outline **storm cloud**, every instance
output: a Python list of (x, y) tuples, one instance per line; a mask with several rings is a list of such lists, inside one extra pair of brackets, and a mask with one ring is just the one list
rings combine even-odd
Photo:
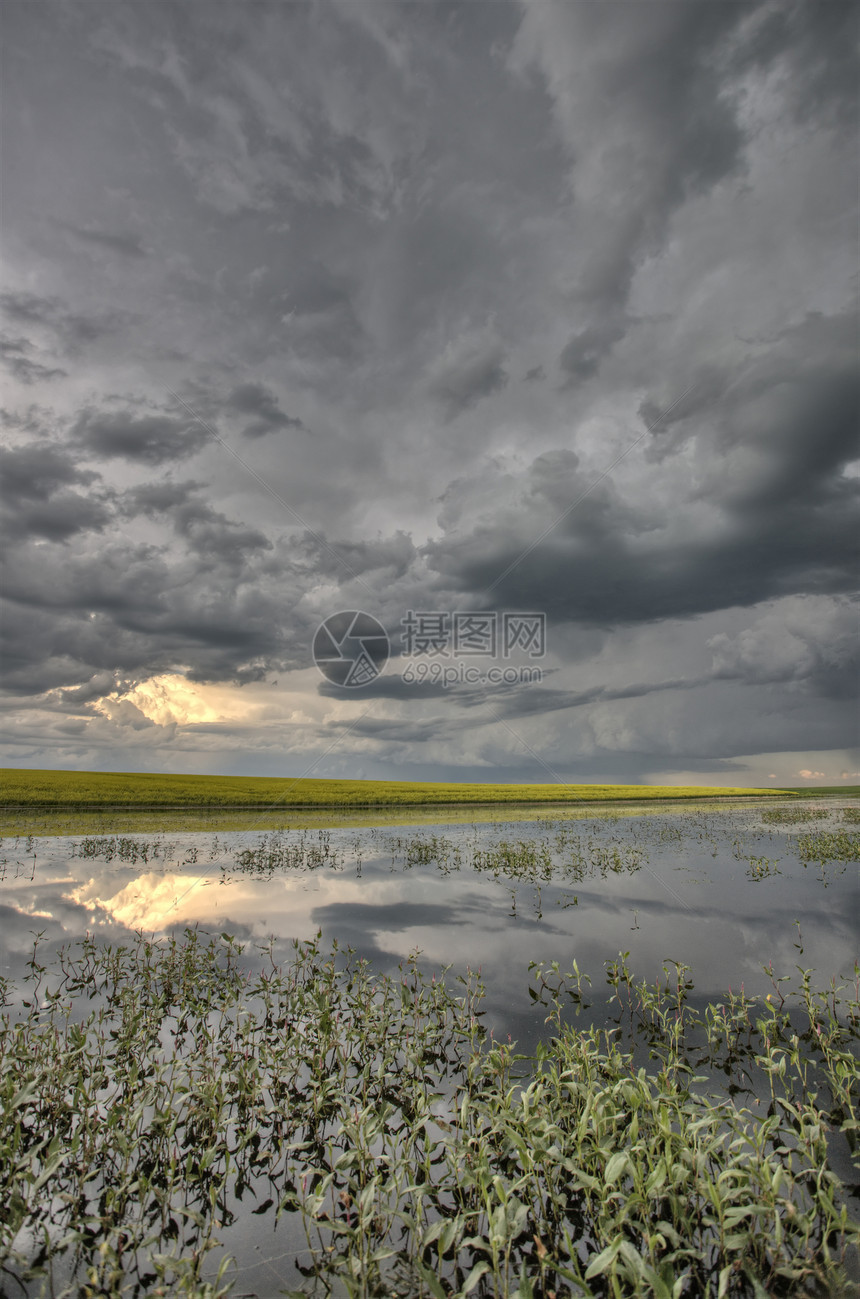
[(84, 452), (97, 459), (121, 458), (151, 466), (186, 458), (199, 450), (207, 441), (207, 432), (200, 424), (185, 418), (172, 418), (166, 415), (116, 411), (100, 412), (88, 409), (83, 411), (73, 425), (72, 435)]
[(228, 398), (229, 407), (240, 415), (252, 417), (251, 421), (242, 430), (244, 438), (257, 438), (277, 430), (293, 428), (302, 430), (306, 427), (299, 418), (288, 416), (279, 406), (277, 397), (262, 384), (247, 383), (237, 387)]
[[(221, 3), (44, 3), (9, 8), (4, 71), (7, 275), (0, 359), (7, 375), (0, 460), (5, 560), (3, 693), (10, 763), (357, 774), (552, 779), (647, 779), (696, 772), (727, 780), (857, 768), (849, 702), (855, 694), (860, 401), (856, 363), (856, 5), (756, 0), (746, 5), (499, 0), (494, 5), (327, 0), (298, 5)], [(408, 680), (402, 627), (409, 611), (543, 611), (548, 624), (540, 682)], [(349, 609), (377, 616), (392, 637), (389, 671), (357, 692), (335, 688), (315, 669), (309, 648), (323, 619)], [(178, 701), (184, 681), (203, 702), (198, 723)]]

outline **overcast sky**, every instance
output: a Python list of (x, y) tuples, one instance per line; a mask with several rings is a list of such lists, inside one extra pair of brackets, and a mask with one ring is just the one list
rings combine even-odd
[[(857, 646), (857, 6), (836, 1), (530, 0), (116, 3), (6, 0), (3, 88), (3, 435), (5, 764), (75, 768), (499, 780), (599, 780), (743, 784), (860, 783), (856, 722)], [(408, 611), (544, 611), (548, 623), (541, 682), (410, 686), (399, 632)], [(388, 669), (363, 689), (341, 690), (320, 676), (309, 649), (319, 622), (342, 609), (372, 613), (393, 638)]]

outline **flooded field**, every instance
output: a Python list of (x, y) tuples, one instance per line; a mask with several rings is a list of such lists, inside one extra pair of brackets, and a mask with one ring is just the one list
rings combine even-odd
[(45, 953), (90, 931), (116, 943), (137, 929), (154, 935), (194, 926), (252, 943), (273, 939), (276, 955), (286, 955), (294, 938), (311, 938), (320, 930), (324, 947), (336, 939), (385, 972), (416, 951), (428, 972), (444, 965), (482, 970), (499, 1032), (523, 1032), (523, 985), (530, 960), (574, 958), (595, 977), (622, 950), (642, 977), (656, 977), (667, 958), (690, 965), (702, 996), (744, 984), (748, 992), (766, 992), (763, 964), (791, 971), (797, 962), (797, 921), (801, 923), (805, 963), (825, 976), (850, 967), (857, 956), (859, 903), (857, 807), (832, 800), (818, 805), (737, 805), (576, 811), (522, 809), (516, 816), (466, 808), (440, 821), (401, 814), (400, 824), (371, 825), (319, 813), (293, 819), (288, 827), (225, 829), (214, 816), (209, 830), (186, 831), (178, 815), (161, 830), (109, 830), (109, 817), (79, 818), (77, 834), (4, 837), (0, 843), (0, 974), (14, 978), (37, 930)]
[[(781, 1058), (796, 1102), (810, 1067), (825, 1069), (823, 1085), (845, 1125), (814, 1157), (851, 1191), (857, 1031), (856, 961), (860, 952), (860, 833), (857, 804), (830, 798), (819, 803), (461, 810), (416, 813), (302, 814), (279, 826), (247, 814), (196, 821), (136, 814), (15, 823), (0, 843), (0, 973), (7, 982), (6, 1077), (11, 1073), (10, 1035), (24, 1022), (33, 1060), (90, 1016), (90, 1071), (106, 1090), (90, 1099), (104, 1121), (112, 1103), (138, 1135), (124, 1157), (130, 1178), (145, 1147), (156, 1212), (138, 1240), (126, 1219), (142, 1193), (137, 1177), (125, 1208), (109, 1210), (100, 1177), (64, 1167), (59, 1128), (54, 1209), (23, 1208), (7, 1225), (2, 1263), (29, 1294), (59, 1293), (89, 1266), (101, 1293), (149, 1293), (155, 1281), (186, 1293), (216, 1293), (235, 1281), (240, 1294), (548, 1294), (674, 1293), (717, 1293), (723, 1268), (732, 1266), (730, 1293), (756, 1294), (751, 1277), (770, 1276), (771, 1293), (805, 1293), (828, 1258), (857, 1273), (834, 1190), (824, 1224), (795, 1168), (765, 1167), (779, 1204), (750, 1182), (756, 1213), (772, 1214), (769, 1231), (728, 1247), (710, 1217), (694, 1263), (671, 1216), (691, 1213), (690, 1203), (662, 1208), (661, 1242), (600, 1216), (613, 1198), (548, 1211), (543, 1180), (538, 1217), (514, 1154), (492, 1163), (487, 1133), (453, 1121), (463, 1091), (506, 1116), (496, 1132), (513, 1132), (512, 1093), (536, 1078), (557, 1091), (547, 1123), (572, 1104), (561, 1075), (615, 1079), (614, 1092), (657, 1058), (674, 1105), (706, 1104), (682, 1080), (694, 1068), (774, 1122), (784, 1120), (771, 1086)], [(594, 1149), (573, 1161), (586, 1181), (636, 1184), (638, 1171), (619, 1161), (633, 1112), (657, 1144), (641, 1158), (652, 1167), (661, 1130), (654, 1090), (644, 1073)], [(159, 1078), (164, 1095), (195, 1096), (203, 1117), (176, 1129), (169, 1177), (151, 1146), (153, 1115), (170, 1124), (150, 1078)], [(749, 1166), (752, 1129), (714, 1105), (688, 1119), (717, 1143), (734, 1130)], [(471, 1132), (488, 1178), (483, 1192), (462, 1193), (462, 1150), (446, 1144), (445, 1131)], [(424, 1107), (425, 1206), (414, 1209), (417, 1148), (402, 1136)], [(148, 1059), (150, 1080), (133, 1107), (116, 1061), (122, 1046), (123, 1069)], [(241, 1094), (245, 1086), (258, 1159), (243, 1163)], [(92, 1198), (88, 1229), (67, 1208), (75, 1195)], [(780, 1147), (814, 1154), (796, 1124)], [(339, 1098), (325, 1103), (321, 1075), (341, 1076)], [(811, 1215), (805, 1237), (790, 1246), (787, 1223)], [(228, 1084), (217, 1102), (203, 1084), (206, 1068)], [(35, 1143), (30, 1185), (44, 1175), (46, 1152)], [(652, 1278), (636, 1290), (636, 1250)], [(389, 1128), (369, 1122), (373, 1112), (396, 1114)], [(290, 1079), (279, 1099), (272, 1072)], [(402, 1218), (408, 1201), (421, 1229)], [(561, 1157), (555, 1136), (545, 1162)]]

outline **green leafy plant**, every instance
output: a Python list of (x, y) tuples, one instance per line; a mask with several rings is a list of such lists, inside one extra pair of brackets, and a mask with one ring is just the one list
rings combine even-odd
[(858, 981), (819, 988), (803, 968), (793, 991), (770, 970), (773, 992), (759, 1002), (738, 993), (697, 1009), (688, 967), (667, 962), (659, 982), (637, 981), (624, 953), (607, 967), (610, 1021), (583, 1025), (590, 983), (576, 968), (531, 966), (532, 1001), (546, 1010), (548, 1035), (529, 1058), (483, 1032), (480, 980), (424, 977), (412, 959), (393, 978), (377, 974), (354, 954), (303, 942), (281, 967), (270, 950), (252, 955), (226, 933), (213, 938), (189, 929), (181, 936), (111, 948), (88, 938), (43, 965), (37, 941), (22, 988), (3, 983), (0, 1051), (0, 1276), (33, 1294), (221, 1296), (236, 1279), (222, 1239), (246, 1212), (302, 1226), (291, 1294), (339, 1292), (351, 1296), (672, 1296), (849, 1294), (845, 1266), (859, 1239), (832, 1162), (837, 1146), (858, 1162), (857, 1042), (860, 1031)]

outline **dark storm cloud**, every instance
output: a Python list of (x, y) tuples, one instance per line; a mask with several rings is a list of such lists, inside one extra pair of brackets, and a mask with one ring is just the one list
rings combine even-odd
[(96, 673), (109, 672), (136, 679), (183, 667), (198, 681), (255, 678), (262, 663), (306, 665), (309, 631), (293, 650), (294, 629), (285, 630), (284, 615), (294, 597), (285, 596), (284, 582), (266, 584), (252, 562), (260, 547), (260, 538), (228, 535), (219, 519), (187, 525), (190, 558), (180, 553), (170, 558), (154, 546), (124, 544), (111, 537), (89, 552), (80, 545), (72, 555), (19, 549), (14, 569), (7, 576), (5, 593), (11, 615), (3, 619), (5, 689), (25, 695), (88, 682)]
[(857, 44), (860, 28), (856, 6), (843, 0), (834, 0), (825, 6), (805, 3), (801, 0), (790, 0), (783, 4), (759, 5), (753, 19), (748, 23), (745, 41), (737, 46), (736, 57), (741, 65), (763, 70), (781, 64), (792, 85), (792, 109), (800, 123), (813, 119), (825, 122), (836, 122), (856, 129), (858, 110), (857, 85)]
[(331, 725), (333, 730), (368, 738), (391, 744), (457, 743), (464, 733), (474, 726), (474, 720), (451, 716), (439, 711), (435, 716), (385, 717), (364, 716), (354, 722), (334, 721)]
[(59, 488), (75, 484), (91, 484), (100, 477), (94, 470), (80, 468), (65, 450), (42, 443), (32, 443), (13, 448), (0, 448), (0, 493), (7, 502), (11, 503), (20, 498), (45, 500)]
[(436, 366), (428, 387), (430, 395), (439, 402), (446, 422), (450, 422), (488, 396), (505, 387), (509, 378), (504, 367), (505, 349), (497, 342), (484, 342), (467, 339), (448, 348)]
[(740, 634), (719, 633), (707, 642), (713, 654), (713, 675), (715, 679), (740, 680), (748, 684), (785, 684), (792, 690), (811, 694), (822, 699), (849, 701), (854, 698), (860, 678), (860, 609), (856, 597), (843, 597), (830, 603), (803, 596), (788, 610), (768, 610)]
[[(740, 513), (773, 509), (805, 497), (808, 490), (839, 491), (842, 469), (860, 454), (860, 388), (856, 365), (856, 315), (810, 313), (801, 322), (757, 343), (758, 356), (735, 371), (720, 373), (711, 366), (676, 410), (655, 418), (653, 444), (658, 453), (666, 440), (675, 451), (698, 435), (699, 420), (709, 422), (711, 444), (727, 457), (752, 446), (760, 452), (763, 465), (758, 473), (737, 473), (734, 481), (723, 485), (722, 492)], [(643, 404), (643, 413), (656, 410), (652, 403)]]
[(210, 436), (200, 423), (184, 416), (178, 417), (165, 414), (136, 414), (132, 411), (100, 411), (90, 408), (80, 412), (71, 432), (78, 446), (91, 455), (108, 459), (120, 458), (139, 463), (154, 466), (186, 458), (196, 453), (210, 440)]
[(12, 376), (20, 382), (27, 384), (49, 381), (57, 378), (66, 377), (67, 372), (61, 368), (46, 366), (26, 355), (34, 349), (27, 339), (1, 339), (0, 344), (0, 359)]
[(0, 307), (10, 319), (24, 323), (54, 326), (61, 312), (60, 302), (55, 298), (48, 298), (26, 292), (7, 292), (0, 295)]
[(206, 557), (213, 557), (232, 567), (241, 566), (247, 553), (273, 550), (273, 544), (262, 532), (230, 519), (221, 512), (215, 510), (205, 502), (190, 500), (174, 509), (172, 516), (177, 532), (186, 540), (190, 549)]
[(24, 291), (11, 291), (0, 294), (0, 308), (13, 323), (45, 328), (52, 333), (65, 354), (74, 355), (84, 346), (98, 342), (108, 337), (124, 322), (130, 318), (130, 313), (109, 309), (92, 312), (72, 311), (60, 298), (43, 296)]
[(3, 506), (2, 529), (7, 545), (16, 545), (29, 536), (63, 542), (78, 532), (101, 531), (111, 516), (104, 491), (99, 490), (97, 495), (84, 495), (68, 489), (75, 485), (89, 487), (100, 480), (98, 473), (80, 469), (65, 452), (48, 445), (34, 444), (0, 450), (0, 500)]
[[(381, 698), (419, 702), (445, 699), (458, 709), (485, 709), (484, 720), (490, 723), (558, 712), (610, 701), (640, 698), (669, 691), (697, 689), (712, 677), (636, 683), (614, 689), (600, 685), (583, 691), (553, 689), (536, 686), (518, 693), (505, 686), (485, 686), (446, 688), (439, 684), (409, 683), (398, 677), (380, 677), (361, 693), (362, 699)], [(475, 726), (475, 719), (436, 715), (408, 718), (366, 717), (349, 725), (355, 734), (406, 742), (444, 738)], [(320, 685), (319, 694), (340, 698), (349, 697), (350, 692), (326, 684)]]
[(171, 524), (177, 536), (183, 540), (191, 552), (230, 567), (241, 566), (248, 553), (273, 550), (273, 543), (264, 533), (229, 517), (201, 497), (206, 485), (190, 479), (182, 482), (166, 481), (144, 484), (124, 493), (120, 503), (120, 511), (127, 519), (143, 516)]
[(52, 411), (31, 402), (25, 409), (12, 411), (5, 408), (0, 408), (0, 422), (6, 428), (19, 430), (31, 434), (39, 434), (44, 432), (46, 425), (52, 417)]
[(227, 403), (231, 410), (244, 416), (253, 416), (252, 422), (243, 429), (243, 436), (247, 438), (258, 438), (277, 430), (293, 428), (307, 431), (301, 419), (289, 416), (281, 409), (276, 396), (261, 383), (246, 383), (234, 389), (229, 396)]
[[(721, 384), (710, 382), (664, 421), (676, 449), (688, 444), (703, 466), (685, 496), (661, 496), (659, 479), (654, 481), (653, 496), (631, 506), (609, 481), (598, 484), (572, 512), (568, 507), (593, 485), (575, 457), (558, 454), (536, 458), (522, 480), (517, 535), (527, 541), (511, 540), (511, 519), (488, 522), (452, 544), (443, 539), (427, 547), (435, 568), (465, 591), (493, 587), (493, 602), (510, 608), (539, 606), (556, 618), (608, 623), (645, 621), (758, 602), (800, 592), (841, 593), (855, 586), (860, 479), (841, 472), (858, 453), (860, 387), (852, 354), (853, 320), (813, 317), (782, 333), (739, 374), (723, 374)], [(723, 522), (716, 535), (696, 520), (717, 515)], [(657, 447), (666, 433), (658, 426), (648, 436)]]
[(626, 321), (607, 323), (584, 329), (575, 335), (563, 350), (559, 358), (559, 365), (568, 384), (582, 382), (596, 374), (604, 357), (611, 349), (614, 343), (623, 337), (626, 329)]
[(290, 539), (290, 552), (292, 561), (322, 576), (359, 577), (375, 572), (388, 580), (404, 577), (419, 556), (414, 543), (408, 534), (399, 530), (392, 536), (364, 541), (328, 540), (323, 536), (306, 533)]
[(517, 694), (508, 689), (498, 688), (487, 697), (496, 715), (507, 719), (588, 706), (595, 703), (641, 698), (670, 691), (693, 690), (707, 682), (707, 677), (687, 679), (680, 678), (642, 683), (631, 683), (622, 687), (597, 686), (585, 691), (550, 690), (539, 688)]
[[(5, 506), (3, 530), (9, 544), (4, 589), (8, 609), (3, 620), (5, 688), (25, 695), (86, 682), (107, 672), (133, 679), (183, 664), (196, 679), (260, 679), (264, 663), (307, 662), (307, 633), (291, 648), (296, 631), (283, 628), (285, 615), (302, 590), (291, 591), (283, 570), (268, 575), (254, 566), (274, 545), (264, 533), (214, 508), (203, 496), (205, 485), (192, 480), (143, 483), (122, 493), (107, 485), (94, 470), (76, 464), (73, 453), (81, 447), (62, 448), (40, 441), (0, 452), (0, 480)], [(160, 519), (177, 540), (173, 546), (130, 542), (124, 534), (140, 519)], [(95, 545), (90, 539), (95, 532), (102, 534)]]
[(13, 355), (3, 358), (8, 369), (16, 380), (29, 384), (48, 381), (67, 376), (67, 371), (57, 367), (48, 367), (22, 356)]
[(115, 691), (123, 692), (129, 689), (136, 683), (131, 679), (124, 679), (115, 671), (102, 670), (93, 674), (90, 680), (78, 686), (66, 688), (56, 699), (54, 706), (57, 711), (79, 712), (82, 705), (93, 702)]
[(123, 499), (122, 509), (127, 518), (142, 515), (153, 517), (169, 512), (178, 507), (185, 506), (191, 499), (194, 493), (204, 488), (204, 484), (194, 480), (186, 480), (181, 482), (167, 481), (143, 484), (126, 492)]
[[(205, 498), (206, 485), (195, 480), (146, 482), (121, 492), (107, 487), (93, 470), (77, 466), (69, 451), (38, 443), (2, 453), (3, 486), (9, 501), (7, 528), (16, 556), (8, 562), (5, 588), (8, 616), (4, 618), (4, 684), (9, 691), (23, 695), (80, 684), (110, 672), (130, 680), (182, 667), (193, 680), (261, 681), (271, 668), (308, 667), (310, 634), (318, 619), (309, 613), (297, 622), (291, 612), (305, 590), (319, 580), (297, 544), (282, 541), (279, 562), (273, 563), (274, 542), (266, 533), (220, 511)], [(130, 541), (136, 521), (159, 520), (162, 545)], [(67, 543), (62, 550), (38, 547), (39, 538)], [(106, 533), (93, 547), (84, 534), (96, 530)], [(69, 489), (76, 484), (89, 488), (88, 496), (78, 496)], [(384, 563), (381, 554), (374, 560), (370, 543), (366, 563)], [(400, 543), (395, 538), (388, 562), (396, 557)]]
[[(691, 770), (732, 770), (733, 754), (842, 738), (854, 663), (845, 593), (855, 580), (849, 552), (857, 514), (855, 320), (845, 288), (857, 258), (850, 248), (856, 9), (839, 1), (613, 5), (571, 0), (485, 5), (333, 3), (243, 5), (44, 4), (10, 8), (7, 235), (16, 279), (0, 300), (10, 325), (2, 355), (13, 390), (1, 418), (17, 441), (6, 462), (8, 689), (22, 695), (71, 687), (55, 705), (65, 726), (111, 689), (177, 670), (199, 681), (256, 681), (275, 671), (321, 706), (306, 676), (311, 635), (324, 615), (359, 604), (395, 628), (408, 608), (544, 608), (557, 654), (539, 690), (406, 688), (391, 674), (361, 696), (379, 712), (350, 731), (337, 693), (320, 681), (327, 720), (309, 728), (314, 744), (353, 733), (375, 753), (438, 750), (434, 764), (538, 769), (492, 721), (495, 713), (569, 771), (589, 775), (588, 746), (618, 773), (670, 771), (680, 752)], [(247, 460), (247, 475), (166, 392), (177, 391)], [(122, 723), (155, 753), (161, 731), (129, 703)], [(54, 411), (27, 404), (43, 380)], [(173, 479), (193, 454), (193, 478)], [(661, 415), (692, 384), (689, 400)]]
[(660, 246), (670, 216), (690, 195), (703, 192), (743, 166), (744, 131), (737, 118), (735, 97), (730, 91), (731, 51), (745, 12), (731, 5), (690, 6), (659, 1), (625, 9), (612, 5), (550, 3), (528, 7), (514, 47), (513, 64), (522, 73), (540, 75), (553, 102), (557, 128), (572, 160), (571, 182), (580, 212), (581, 244), (588, 254), (578, 259), (569, 292), (572, 314), (586, 319), (561, 352), (560, 365), (572, 383), (592, 376), (623, 333), (615, 319), (628, 300), (633, 276), (642, 258)]
[[(401, 701), (420, 702), (455, 697), (459, 703), (465, 691), (450, 692), (442, 682), (431, 681), (427, 680), (408, 682), (399, 674), (379, 675), (375, 680), (362, 690), (362, 699), (387, 699)], [(347, 697), (346, 690), (323, 679), (316, 688), (321, 696), (341, 699)]]
[(147, 256), (147, 251), (140, 236), (127, 232), (111, 231), (94, 228), (80, 228), (67, 223), (60, 222), (77, 240), (93, 245), (98, 249), (116, 253), (123, 257), (142, 258)]
[(81, 532), (102, 531), (111, 517), (111, 512), (103, 502), (72, 493), (61, 492), (54, 495), (49, 502), (22, 503), (8, 520), (4, 519), (4, 529), (7, 533), (7, 543), (16, 541), (23, 534), (56, 542), (64, 541)]
[(800, 591), (839, 592), (854, 588), (856, 555), (846, 542), (856, 528), (860, 495), (853, 482), (819, 492), (817, 499), (758, 514), (751, 511), (733, 526), (733, 535), (717, 541), (706, 536), (690, 537), (683, 547), (639, 544), (622, 530), (609, 512), (586, 538), (563, 526), (522, 559), (504, 533), (475, 535), (456, 547), (440, 543), (431, 546), (431, 557), (438, 572), (464, 590), (478, 591), (493, 584), (507, 567), (512, 569), (494, 589), (496, 607), (520, 608), (540, 606), (551, 618), (605, 624), (646, 621), (696, 614), (733, 605), (747, 605)]
[[(317, 578), (300, 541), (272, 566), (273, 541), (265, 532), (217, 508), (206, 498), (206, 484), (196, 479), (144, 481), (123, 490), (109, 484), (88, 462), (122, 460), (149, 471), (192, 451), (207, 436), (199, 425), (151, 411), (124, 397), (131, 409), (97, 412), (88, 407), (70, 422), (70, 433), (63, 443), (48, 440), (52, 420), (32, 426), (37, 439), (0, 452), (0, 484), (6, 508), (3, 526), (10, 547), (5, 586), (8, 613), (4, 620), (4, 683), (11, 692), (24, 695), (87, 682), (111, 672), (132, 680), (181, 665), (194, 680), (261, 680), (270, 666), (307, 666), (310, 628), (288, 626), (290, 608)], [(135, 526), (145, 519), (159, 523), (161, 544), (134, 543)], [(353, 562), (373, 562), (374, 543), (354, 547)], [(395, 539), (386, 562), (398, 561), (400, 543)], [(12, 417), (10, 425), (23, 430), (27, 421)], [(95, 546), (87, 537), (103, 533)]]
[[(574, 155), (573, 184), (577, 186), (577, 156), (584, 162), (594, 148), (607, 182), (626, 189), (627, 202), (597, 194), (593, 229), (589, 228), (589, 253), (572, 288), (572, 301), (598, 318), (574, 333), (559, 357), (560, 367), (573, 383), (592, 377), (626, 329), (615, 317), (628, 300), (632, 277), (641, 260), (660, 244), (672, 212), (691, 195), (701, 193), (732, 174), (744, 172), (746, 133), (738, 112), (740, 97), (738, 79), (752, 66), (771, 75), (776, 69), (791, 87), (790, 102), (799, 119), (840, 117), (849, 128), (857, 120), (856, 68), (857, 17), (852, 5), (760, 4), (744, 8), (728, 5), (689, 6), (658, 1), (635, 9), (585, 4), (535, 6), (527, 15), (517, 43), (517, 66), (541, 72), (554, 99), (559, 130)], [(583, 193), (583, 210), (590, 210), (593, 196)]]

